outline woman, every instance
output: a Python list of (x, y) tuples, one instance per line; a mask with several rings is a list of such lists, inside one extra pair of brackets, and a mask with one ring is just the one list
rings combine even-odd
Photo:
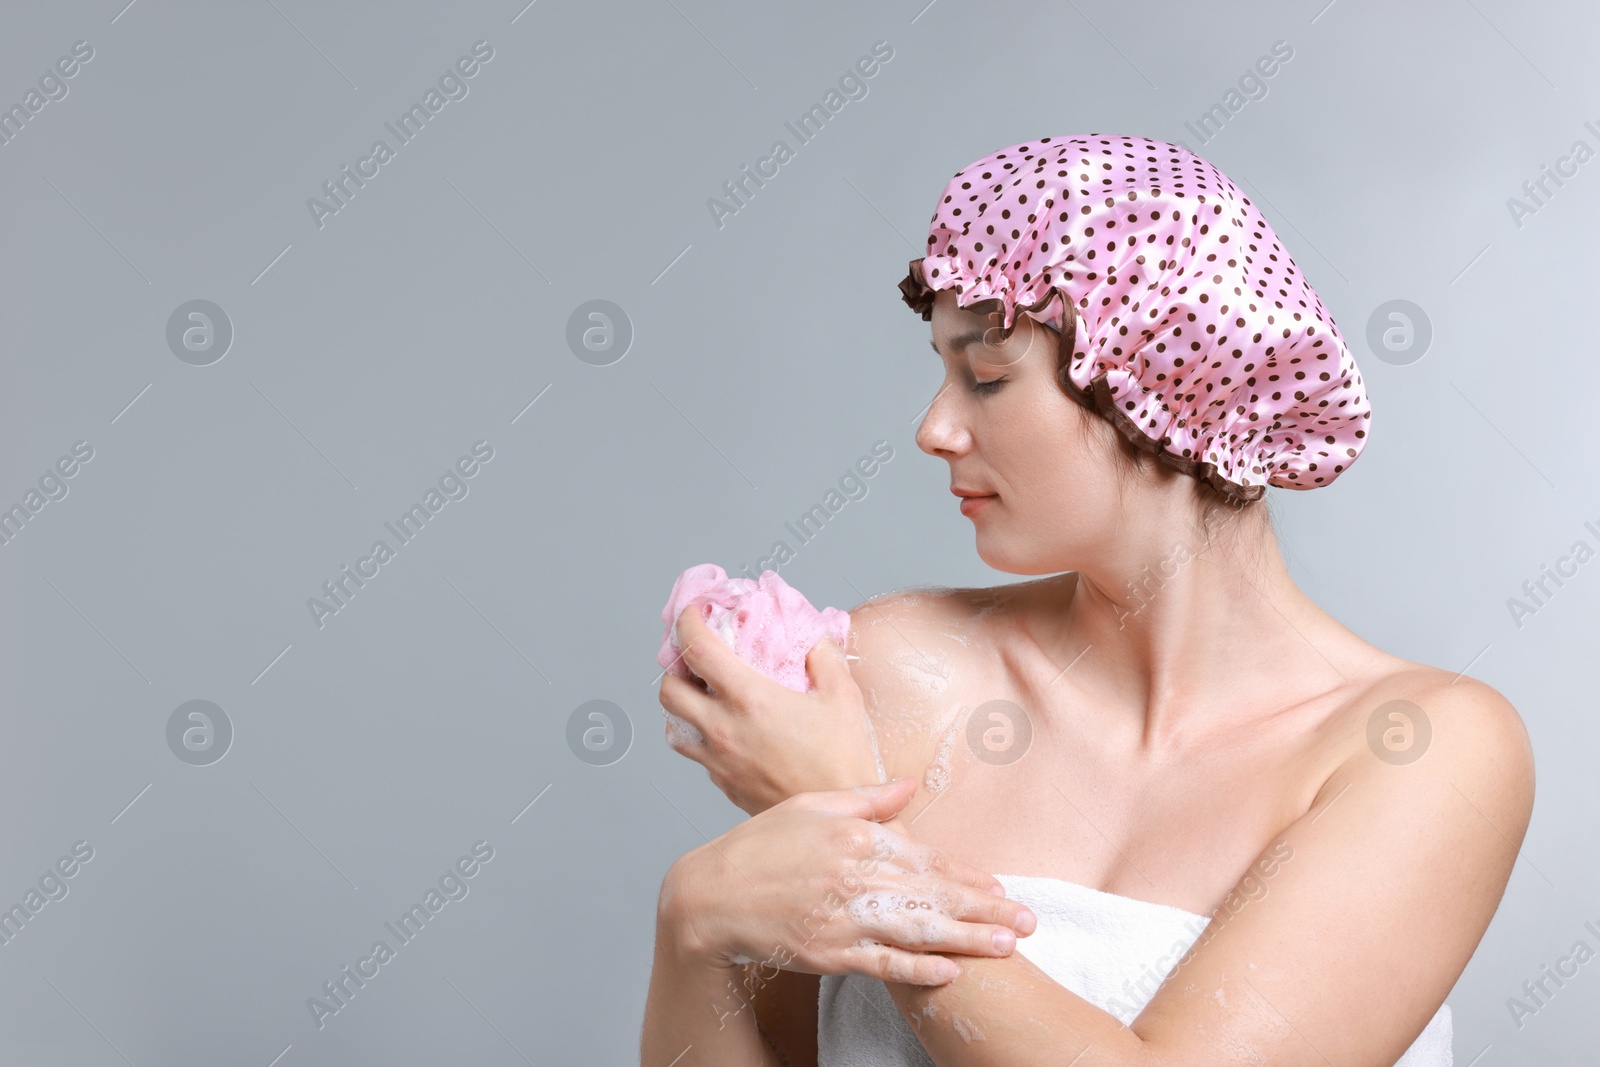
[(1296, 587), (1279, 552), (1263, 490), (1326, 487), (1364, 446), (1370, 411), (1359, 373), (1331, 318), (1252, 203), (1221, 172), (1178, 146), (1139, 137), (1087, 136), (1016, 144), (977, 161), (951, 178), (901, 293), (929, 321), (946, 376), (916, 435), (921, 450), (946, 462), (985, 563), (1013, 574), (1049, 576), (993, 589), (917, 591), (873, 600), (851, 611), (853, 664), (824, 644), (807, 659), (816, 689), (796, 695), (744, 665), (688, 610), (677, 623), (688, 666), (710, 689), (667, 675), (660, 702), (704, 734), (704, 746), (682, 746), (752, 818), (677, 861), (662, 883), (642, 1064), (984, 1065), (1450, 1065), (1449, 993), (1496, 911), (1532, 811), (1531, 748), (1516, 709), (1485, 683), (1389, 655), (1350, 632)]

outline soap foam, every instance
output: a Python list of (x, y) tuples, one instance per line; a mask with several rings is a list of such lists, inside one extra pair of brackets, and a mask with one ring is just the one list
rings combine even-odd
[(663, 710), (666, 721), (666, 733), (669, 744), (674, 747), (704, 744), (704, 736), (696, 726), (669, 711)]
[(951, 783), (951, 764), (954, 744), (961, 725), (970, 710), (963, 705), (952, 719), (939, 745), (934, 759), (925, 770), (923, 783), (928, 790), (935, 794), (942, 793)]
[(950, 671), (947, 658), (942, 652), (930, 654), (914, 647), (905, 647), (896, 650), (890, 662), (901, 668), (902, 676), (924, 696), (931, 698), (944, 691), (950, 685)]
[(952, 1012), (952, 1024), (965, 1043), (969, 1044), (974, 1040), (984, 1041), (986, 1037), (973, 1020)]
[(935, 848), (907, 837), (892, 828), (876, 823), (871, 823), (869, 832), (873, 841), (874, 855), (882, 861), (893, 862), (905, 871), (921, 876), (935, 876), (934, 863)]
[(879, 784), (885, 784), (888, 780), (884, 763), (882, 759), (876, 730), (869, 716), (867, 722), (867, 731)]
[(876, 890), (859, 895), (848, 903), (847, 910), (853, 920), (863, 926), (871, 926), (887, 933), (897, 946), (906, 948), (932, 943), (942, 936), (943, 925), (938, 919), (950, 919), (951, 895), (943, 889), (926, 894), (909, 894), (894, 890)]

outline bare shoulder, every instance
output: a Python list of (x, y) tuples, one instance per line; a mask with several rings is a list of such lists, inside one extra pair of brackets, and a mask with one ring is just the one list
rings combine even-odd
[(933, 629), (948, 633), (951, 628), (963, 631), (974, 631), (985, 616), (1014, 597), (1014, 589), (1004, 586), (988, 588), (971, 587), (919, 586), (895, 590), (871, 598), (851, 610), (852, 632), (865, 640), (880, 627), (896, 628), (897, 624), (924, 630)]
[[(1434, 1017), (1479, 944), (1501, 902), (1525, 832), (1534, 798), (1531, 747), (1519, 714), (1504, 696), (1480, 681), (1410, 664), (1368, 661), (1379, 668), (1334, 718), (1343, 758), (1311, 807), (1281, 831), (1236, 885), (1184, 962), (1184, 980), (1166, 982), (1132, 1026), (1168, 1062), (1231, 1061), (1239, 1047), (1251, 1047), (1268, 1063), (1394, 1063)], [(1235, 1002), (1229, 983), (1248, 970), (1251, 996)]]
[(882, 594), (852, 608), (848, 653), (856, 658), (851, 661), (853, 674), (864, 689), (870, 684), (885, 693), (898, 691), (904, 695), (927, 688), (927, 682), (948, 675), (957, 650), (977, 650), (980, 646), (982, 617), (987, 607), (999, 602), (1003, 594), (992, 590), (939, 587), (915, 587)]
[[(1479, 679), (1400, 659), (1391, 670), (1383, 672), (1350, 707), (1345, 723), (1346, 759), (1323, 791), (1336, 790), (1358, 777), (1370, 780), (1408, 781), (1414, 788), (1448, 789), (1477, 809), (1514, 848), (1519, 847), (1531, 816), (1535, 790), (1534, 754), (1526, 725), (1513, 703), (1495, 688)], [(1412, 772), (1397, 779), (1396, 768)]]
[(990, 616), (1010, 602), (1013, 587), (963, 588), (933, 586), (902, 589), (878, 596), (852, 608), (848, 649), (853, 677), (862, 690), (888, 776), (920, 775), (931, 760), (951, 716), (959, 710), (953, 701), (955, 684), (977, 680), (984, 672), (1003, 669), (993, 650)]

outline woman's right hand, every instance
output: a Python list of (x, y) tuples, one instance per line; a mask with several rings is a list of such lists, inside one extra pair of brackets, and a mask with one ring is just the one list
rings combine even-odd
[(1037, 919), (1024, 905), (1005, 898), (999, 882), (987, 873), (878, 823), (901, 810), (915, 792), (915, 779), (905, 778), (887, 784), (798, 794), (759, 813), (676, 861), (662, 885), (660, 916), (661, 928), (692, 956), (729, 967), (752, 962), (775, 969), (817, 974), (862, 973), (885, 981), (930, 986), (946, 984), (959, 973), (956, 964), (938, 953), (999, 957), (1009, 955), (1017, 937), (1033, 933)]

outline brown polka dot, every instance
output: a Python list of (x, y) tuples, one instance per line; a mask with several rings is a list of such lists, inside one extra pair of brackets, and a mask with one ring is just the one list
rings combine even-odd
[[(996, 299), (1007, 331), (1022, 313), (1060, 329), (1069, 306), (1073, 309), (1073, 350), (1059, 354), (1058, 378), (1065, 390), (1166, 462), (1237, 498), (1254, 499), (1269, 485), (1302, 490), (1326, 484), (1347, 468), (1363, 448), (1371, 410), (1360, 373), (1333, 319), (1256, 206), (1218, 168), (1176, 145), (1139, 136), (1048, 137), (1007, 147), (961, 169), (948, 182), (931, 221), (925, 258), (913, 262), (900, 287), (905, 302), (929, 320), (934, 290), (953, 288), (962, 307)], [(1010, 220), (1014, 208), (1027, 226), (1009, 227), (1011, 242), (986, 257), (982, 237), (995, 235), (994, 225), (968, 233), (986, 218)], [(1297, 390), (1263, 393), (1258, 383), (1293, 376)], [(1142, 310), (1148, 325), (1131, 334), (1121, 315)], [(1168, 251), (1152, 266), (1139, 248), (1158, 245)], [(1081, 259), (1097, 267), (1085, 274), (1063, 268)], [(1329, 469), (1318, 462), (1336, 454), (1347, 460)], [(1296, 366), (1320, 363), (1314, 374)]]

